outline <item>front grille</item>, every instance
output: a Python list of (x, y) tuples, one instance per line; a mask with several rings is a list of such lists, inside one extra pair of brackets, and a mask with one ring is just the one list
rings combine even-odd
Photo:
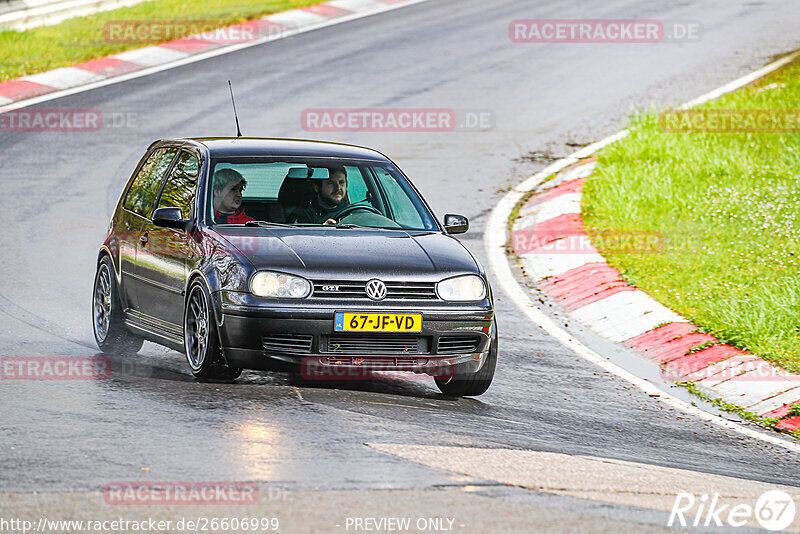
[(437, 354), (464, 354), (476, 352), (480, 341), (480, 337), (440, 337), (438, 344)]
[(435, 283), (421, 283), (399, 282), (386, 282), (387, 290), (387, 299), (411, 300), (430, 299), (436, 299)]
[(385, 335), (349, 336), (333, 335), (328, 338), (328, 352), (335, 354), (354, 354), (370, 356), (376, 354), (426, 354), (430, 353), (431, 337)]
[(344, 299), (353, 299), (366, 298), (365, 288), (366, 282), (329, 281), (314, 281), (314, 297), (319, 298)]
[(311, 352), (313, 340), (313, 335), (299, 334), (268, 334), (263, 337), (262, 342), (265, 350), (279, 352), (300, 352), (307, 353)]
[[(369, 300), (365, 291), (366, 281), (361, 282), (328, 280), (326, 281), (314, 281), (314, 297), (324, 299), (356, 299)], [(385, 282), (387, 289), (387, 295), (384, 300), (432, 300), (437, 298), (435, 290), (435, 283), (431, 282)]]

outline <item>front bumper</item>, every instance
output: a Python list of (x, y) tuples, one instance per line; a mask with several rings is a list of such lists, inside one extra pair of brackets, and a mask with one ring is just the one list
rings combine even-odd
[[(252, 369), (274, 369), (286, 364), (300, 365), (303, 372), (319, 372), (324, 376), (326, 368), (392, 371), (408, 371), (439, 376), (448, 375), (457, 365), (460, 372), (477, 372), (483, 364), (493, 332), (493, 311), (490, 305), (480, 306), (450, 305), (441, 302), (411, 303), (406, 302), (356, 303), (307, 302), (264, 306), (242, 306), (222, 293), (220, 304), (221, 319), (219, 328), (224, 355), (230, 366)], [(423, 332), (410, 334), (333, 332), (334, 314), (338, 311), (401, 313), (423, 313)]]

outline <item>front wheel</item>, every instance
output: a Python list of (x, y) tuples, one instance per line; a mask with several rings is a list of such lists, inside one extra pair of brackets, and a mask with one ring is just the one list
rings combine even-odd
[(120, 301), (116, 278), (110, 257), (104, 256), (99, 262), (94, 283), (92, 305), (93, 331), (98, 346), (104, 354), (134, 354), (140, 350), (144, 340), (128, 331), (124, 323), (123, 313)]
[(455, 375), (447, 380), (442, 380), (435, 378), (436, 385), (443, 394), (456, 397), (469, 396), (477, 396), (482, 394), (487, 391), (493, 379), (496, 366), (498, 351), (498, 336), (496, 323), (493, 323), (493, 333), (486, 359), (479, 371), (472, 373), (464, 373), (456, 369)]
[(228, 367), (225, 363), (223, 358), (216, 327), (216, 323), (211, 306), (211, 299), (207, 289), (201, 282), (195, 281), (190, 288), (184, 312), (184, 349), (190, 369), (195, 377), (203, 379), (210, 379), (233, 380), (241, 374), (243, 369)]

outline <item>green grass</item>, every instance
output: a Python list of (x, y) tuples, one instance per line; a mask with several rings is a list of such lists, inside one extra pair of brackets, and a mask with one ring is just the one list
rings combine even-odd
[(220, 27), (258, 18), (276, 12), (318, 3), (322, 0), (239, 0), (232, 2), (224, 0), (152, 0), (130, 7), (107, 11), (90, 16), (71, 19), (54, 26), (35, 28), (25, 31), (0, 31), (0, 81), (70, 65), (125, 51), (162, 42), (156, 39), (133, 43), (118, 43), (108, 42), (103, 31), (107, 23), (114, 21), (126, 21), (153, 20), (158, 21), (191, 20), (217, 23), (213, 27)]
[[(590, 236), (602, 236), (606, 232), (657, 231), (662, 237), (658, 252), (629, 254), (600, 248), (611, 264), (619, 269), (628, 281), (725, 342), (752, 352), (791, 371), (800, 372), (800, 134), (723, 133), (665, 133), (660, 130), (657, 112), (649, 112), (632, 117), (632, 135), (602, 151), (595, 177), (586, 183), (583, 199), (584, 221)], [(797, 110), (800, 99), (800, 64), (793, 63), (757, 83), (701, 107), (707, 109)]]

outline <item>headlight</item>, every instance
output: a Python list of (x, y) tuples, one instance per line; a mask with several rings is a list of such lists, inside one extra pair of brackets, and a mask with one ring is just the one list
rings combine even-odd
[(440, 298), (449, 301), (478, 301), (483, 300), (486, 296), (486, 287), (481, 277), (474, 275), (464, 275), (442, 281), (437, 284), (437, 291)]
[(311, 291), (311, 284), (306, 280), (302, 278), (286, 274), (266, 271), (262, 271), (255, 274), (251, 281), (251, 290), (253, 294), (263, 297), (280, 298), (303, 298), (309, 295)]

